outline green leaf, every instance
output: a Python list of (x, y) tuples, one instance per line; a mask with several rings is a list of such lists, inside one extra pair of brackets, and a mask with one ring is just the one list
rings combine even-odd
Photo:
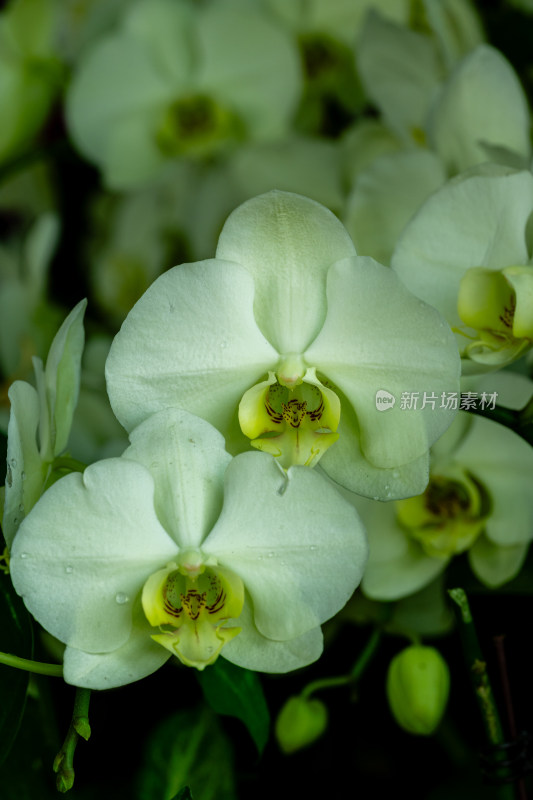
[(139, 774), (137, 798), (141, 800), (193, 800), (236, 800), (234, 783), (231, 746), (221, 730), (216, 717), (207, 707), (203, 707), (175, 713), (160, 724), (148, 740), (144, 763)]
[[(9, 576), (1, 574), (0, 579), (0, 650), (28, 658), (32, 658), (32, 630), (29, 616), (20, 598), (16, 595)], [(29, 673), (0, 664), (0, 764), (4, 761), (19, 729), (24, 711)]]
[(219, 658), (215, 663), (197, 675), (198, 679), (207, 701), (216, 713), (220, 714), (237, 717), (245, 724), (257, 747), (258, 751), (262, 753), (269, 736), (270, 716), (259, 677), (255, 672), (239, 667), (224, 659)]
[(185, 787), (171, 800), (194, 800), (191, 792), (189, 787)]

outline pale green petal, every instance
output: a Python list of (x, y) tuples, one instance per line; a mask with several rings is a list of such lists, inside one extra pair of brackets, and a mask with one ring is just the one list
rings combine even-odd
[(199, 14), (198, 36), (201, 59), (199, 66), (198, 85), (222, 104), (238, 112), (244, 122), (249, 138), (271, 139), (286, 133), (300, 97), (302, 79), (299, 55), (295, 44), (284, 29), (276, 25), (258, 8), (250, 7), (250, 3), (237, 0), (227, 0), (223, 3), (212, 3), (203, 7)]
[(399, 236), (406, 224), (428, 196), (445, 182), (446, 176), (442, 162), (433, 154), (423, 149), (385, 155), (377, 159), (358, 175), (353, 189), (347, 200), (343, 220), (354, 242), (358, 254), (371, 256), (381, 263), (388, 264)]
[[(146, 182), (150, 179), (158, 177), (158, 173), (167, 160), (164, 155), (157, 146), (155, 130), (153, 124), (147, 124), (147, 111), (141, 109), (115, 122), (109, 131), (108, 138), (102, 153), (101, 161), (105, 174), (106, 183), (109, 188), (125, 190)], [(157, 114), (148, 112), (152, 122), (157, 122)]]
[(334, 615), (347, 601), (360, 581), (366, 560), (367, 551), (364, 533), (355, 509), (336, 490), (331, 484), (313, 471), (304, 467), (292, 467), (286, 475), (271, 456), (259, 453), (245, 453), (235, 458), (228, 467), (223, 512), (202, 548), (240, 576), (253, 602), (255, 626), (263, 636), (282, 641), (295, 638), (313, 629)]
[(430, 104), (443, 76), (436, 49), (431, 39), (385, 19), (375, 12), (370, 12), (359, 38), (357, 46), (357, 66), (367, 94), (383, 115), (385, 121), (396, 134), (409, 141), (423, 134)]
[(407, 23), (409, 18), (409, 0), (330, 0), (326, 3), (322, 0), (308, 0), (304, 2), (300, 0), (268, 0), (268, 4), (280, 17), (283, 21), (297, 32), (306, 31), (324, 31), (352, 46), (354, 35), (362, 24), (369, 8), (378, 8), (381, 13), (400, 22)]
[(283, 673), (304, 667), (318, 659), (323, 651), (323, 639), (320, 627), (315, 628), (302, 635), (286, 641), (277, 641), (265, 638), (256, 628), (253, 621), (252, 609), (248, 600), (239, 618), (234, 624), (242, 627), (241, 632), (223, 647), (222, 656), (231, 662), (247, 669), (270, 673)]
[(272, 191), (246, 202), (234, 211), (227, 220), (221, 233), (217, 250), (217, 257), (242, 264), (253, 276), (255, 287), (254, 314), (261, 331), (281, 354), (298, 353), (303, 351), (321, 328), (326, 312), (325, 288), (327, 271), (334, 261), (355, 254), (355, 249), (346, 230), (332, 212), (309, 198), (286, 192)]
[(182, 0), (144, 0), (133, 5), (124, 20), (123, 30), (131, 37), (136, 39), (144, 45), (143, 49), (149, 54), (154, 66), (167, 82), (179, 85), (191, 74), (194, 57), (192, 42), (196, 13), (193, 5)]
[(36, 390), (28, 383), (16, 380), (9, 389), (8, 394), (11, 406), (8, 428), (7, 467), (5, 490), (5, 500), (2, 524), (2, 530), (7, 546), (11, 547), (14, 537), (23, 518), (31, 509), (41, 494), (45, 477), (45, 469), (42, 464), (37, 444), (37, 431), (39, 420), (39, 402)]
[(144, 467), (124, 459), (109, 459), (88, 467), (84, 474), (71, 473), (50, 487), (24, 521), (13, 543), (10, 566), (13, 583), (31, 613), (51, 634), (72, 647), (95, 653), (109, 652), (123, 645), (129, 639), (132, 623), (132, 605), (148, 576), (176, 556), (178, 548), (159, 523), (153, 507), (153, 479)]
[(84, 299), (78, 303), (63, 322), (52, 343), (47, 358), (44, 376), (46, 391), (46, 404), (48, 409), (49, 445), (41, 427), (41, 456), (51, 458), (63, 452), (66, 448), (79, 392), (82, 354), (85, 340), (83, 320), (88, 300)]
[(526, 226), (533, 207), (533, 176), (528, 172), (473, 175), (451, 181), (429, 198), (406, 228), (399, 241), (391, 261), (393, 269), (410, 289), (420, 297), (438, 308), (452, 326), (460, 325), (461, 321), (457, 313), (457, 295), (460, 281), (468, 268), (475, 267), (498, 269), (513, 265), (528, 264), (529, 258), (526, 236)]
[(334, 482), (354, 493), (377, 500), (390, 500), (406, 498), (423, 492), (427, 485), (429, 476), (429, 452), (411, 462), (392, 468), (380, 468), (373, 465), (364, 456), (359, 445), (359, 432), (355, 412), (346, 399), (341, 404), (341, 417), (338, 429), (339, 437), (335, 444), (327, 450), (321, 458), (318, 470), (322, 470)]
[(100, 40), (81, 62), (72, 80), (66, 100), (66, 112), (69, 131), (82, 153), (100, 165), (104, 159), (110, 136), (116, 124), (139, 113), (144, 115), (147, 130), (153, 129), (154, 119), (174, 97), (176, 88), (163, 77), (141, 43), (122, 35)]
[(424, 0), (424, 9), (430, 25), (440, 42), (441, 50), (448, 68), (452, 67), (459, 59), (485, 40), (480, 20), (473, 5), (467, 0)]
[(261, 379), (268, 369), (277, 363), (278, 355), (260, 333), (253, 315), (253, 279), (242, 267), (214, 259), (179, 266), (165, 273), (155, 281), (130, 312), (112, 345), (106, 366), (108, 391), (114, 412), (126, 429), (131, 430), (151, 413), (169, 407), (181, 407), (206, 419), (222, 431), (228, 426), (244, 392)]
[(223, 476), (231, 457), (224, 449), (224, 440), (220, 433), (208, 423), (187, 412), (175, 409), (166, 409), (151, 416), (130, 434), (131, 446), (123, 453), (123, 457), (143, 464), (153, 476), (155, 486), (154, 505), (161, 524), (182, 548), (199, 546), (214, 525), (221, 511), (223, 498)]
[(493, 543), (486, 536), (481, 536), (469, 550), (468, 555), (471, 568), (481, 582), (493, 589), (511, 580), (518, 574), (527, 555), (528, 545), (522, 544), (513, 546), (503, 547)]
[(139, 613), (134, 610), (134, 623), (129, 638), (122, 646), (108, 653), (89, 653), (70, 647), (65, 648), (63, 665), (65, 681), (76, 686), (92, 689), (107, 689), (128, 684), (141, 679), (151, 674), (161, 667), (171, 656), (170, 652), (150, 638), (154, 630), (147, 622), (141, 609)]
[(487, 160), (486, 153), (480, 145), (484, 142), (505, 147), (526, 157), (530, 154), (529, 131), (530, 127), (529, 112), (526, 97), (516, 74), (509, 63), (499, 51), (487, 45), (481, 45), (462, 61), (446, 83), (431, 113), (428, 132), (434, 147), (452, 172), (459, 172)]
[(520, 436), (504, 426), (483, 417), (475, 416), (468, 433), (454, 453), (454, 460), (464, 466), (479, 480), (489, 493), (491, 504), (491, 511), (486, 523), (486, 535), (495, 544), (505, 546), (524, 544), (533, 538), (533, 496), (531, 490), (531, 477), (533, 473), (533, 448)]
[(419, 544), (410, 539), (397, 523), (395, 515), (395, 504), (363, 499), (352, 495), (352, 501), (359, 513), (367, 531), (369, 547), (369, 558), (362, 581), (361, 588), (366, 595), (374, 600), (391, 601), (413, 594), (429, 584), (447, 566), (449, 559), (432, 558), (426, 555)]
[(24, 261), (28, 272), (27, 279), (27, 290), (35, 302), (41, 298), (45, 290), (48, 270), (53, 253), (58, 243), (60, 228), (60, 222), (58, 216), (52, 213), (45, 213), (34, 224), (29, 232), (24, 245)]
[[(410, 293), (389, 269), (368, 258), (358, 257), (337, 262), (328, 274), (328, 314), (320, 334), (304, 354), (306, 362), (313, 364), (344, 393), (356, 413), (360, 434), (360, 447), (367, 460), (377, 467), (392, 468), (408, 463), (422, 456), (451, 423), (455, 412), (440, 407), (441, 393), (459, 391), (459, 358), (453, 335), (435, 309), (421, 302)], [(382, 412), (376, 408), (376, 392), (383, 389), (395, 397), (395, 406)], [(401, 398), (403, 393), (419, 393), (418, 409), (402, 409)]]

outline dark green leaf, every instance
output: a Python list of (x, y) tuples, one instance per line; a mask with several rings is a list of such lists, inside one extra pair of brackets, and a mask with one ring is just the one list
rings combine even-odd
[(193, 800), (193, 797), (189, 787), (185, 787), (171, 800)]
[(214, 714), (205, 706), (200, 708), (176, 713), (159, 725), (148, 741), (145, 760), (139, 776), (138, 800), (191, 800), (235, 800), (231, 745), (225, 737)]
[[(32, 635), (30, 618), (21, 600), (15, 592), (9, 576), (0, 573), (0, 651), (30, 659), (32, 655)], [(4, 760), (18, 731), (24, 710), (29, 674), (24, 671), (0, 664), (0, 764)]]
[(215, 663), (198, 674), (198, 678), (206, 699), (213, 709), (219, 714), (237, 717), (245, 724), (257, 747), (261, 754), (268, 740), (270, 717), (259, 676), (254, 672), (237, 666), (220, 657)]

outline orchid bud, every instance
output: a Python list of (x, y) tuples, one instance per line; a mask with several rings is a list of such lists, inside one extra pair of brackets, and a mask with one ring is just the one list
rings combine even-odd
[(448, 666), (438, 651), (432, 647), (412, 645), (401, 652), (392, 660), (388, 671), (386, 689), (391, 710), (398, 724), (407, 731), (416, 735), (431, 735), (439, 724), (444, 712), (448, 698), (450, 678)]
[(323, 733), (327, 726), (327, 709), (322, 701), (315, 699), (308, 699), (302, 696), (292, 696), (286, 702), (280, 712), (276, 721), (275, 734), (279, 745), (283, 752), (287, 754), (294, 752), (314, 742)]

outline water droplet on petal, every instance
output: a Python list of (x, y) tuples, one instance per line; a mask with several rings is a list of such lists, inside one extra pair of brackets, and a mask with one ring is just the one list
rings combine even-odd
[(400, 477), (400, 471), (398, 470), (394, 470), (392, 474), (395, 479), (396, 477), (396, 479)]
[(274, 553), (273, 552), (269, 552), (268, 554), (268, 558), (272, 558), (274, 555)]
[(313, 551), (317, 550), (317, 546), (315, 545), (311, 545), (309, 549), (312, 551)]
[(128, 602), (130, 598), (126, 594), (122, 592), (118, 592), (115, 596), (115, 600), (118, 604), (122, 605)]
[(73, 569), (72, 565), (67, 565), (65, 568), (65, 573), (70, 574), (72, 574), (73, 570)]
[(17, 460), (14, 458), (12, 458), (11, 461), (11, 466), (12, 468), (16, 468), (17, 464)]
[(227, 346), (227, 342), (225, 341), (221, 341), (220, 343), (220, 347), (221, 349), (225, 349)]
[(24, 469), (21, 473), (21, 480), (25, 480), (26, 475)]
[(12, 476), (11, 466), (8, 463), (7, 467), (6, 478), (6, 483), (9, 488), (12, 486), (13, 479)]
[(258, 560), (262, 560), (263, 558), (262, 554), (261, 556), (260, 554), (258, 557)]
[(28, 554), (24, 552), (20, 554), (20, 558), (22, 559), (26, 559), (28, 556)]

